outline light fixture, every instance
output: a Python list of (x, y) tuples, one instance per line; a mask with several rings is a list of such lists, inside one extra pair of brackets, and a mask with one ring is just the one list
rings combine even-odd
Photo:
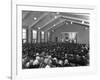
[(55, 26), (55, 25), (56, 24), (52, 25)]
[(70, 23), (73, 24), (73, 22)]
[(40, 30), (40, 27), (37, 28)]
[(84, 21), (82, 21), (82, 24), (84, 24)]
[(57, 17), (58, 16), (55, 16), (55, 20)]
[(36, 16), (35, 18), (34, 16), (34, 20), (37, 20)]

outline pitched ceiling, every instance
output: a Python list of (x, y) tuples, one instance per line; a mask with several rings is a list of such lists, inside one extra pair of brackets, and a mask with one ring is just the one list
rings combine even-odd
[(56, 28), (60, 26), (65, 23), (75, 23), (81, 25), (88, 26), (89, 28), (89, 14), (79, 13), (72, 13), (58, 12), (48, 12), (34, 11), (22, 11), (22, 27), (25, 28), (30, 28), (38, 30), (39, 29), (43, 31), (47, 31), (47, 30)]

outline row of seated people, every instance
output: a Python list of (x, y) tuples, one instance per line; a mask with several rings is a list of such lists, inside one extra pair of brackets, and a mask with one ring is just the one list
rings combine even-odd
[(25, 43), (27, 44), (23, 44), (23, 48), (22, 52), (23, 50), (22, 57), (22, 67), (23, 69), (32, 68), (46, 68), (50, 67), (48, 68), (57, 67), (66, 67), (81, 66), (85, 66), (89, 65), (89, 48), (86, 44), (82, 44), (66, 43), (43, 43), (35, 44), (31, 44)]

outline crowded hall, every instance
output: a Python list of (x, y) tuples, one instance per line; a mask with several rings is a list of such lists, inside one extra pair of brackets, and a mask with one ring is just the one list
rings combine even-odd
[(22, 13), (22, 69), (30, 69), (47, 68), (51, 68), (70, 67), (76, 67), (89, 66), (89, 28), (89, 14), (87, 13), (81, 13), (63, 12), (55, 12), (37, 11), (31, 11), (23, 10)]

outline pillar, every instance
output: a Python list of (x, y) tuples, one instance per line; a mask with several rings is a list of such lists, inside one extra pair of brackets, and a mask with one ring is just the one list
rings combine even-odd
[(52, 36), (53, 32), (51, 30), (50, 34), (49, 41), (52, 42)]
[(45, 43), (46, 42), (48, 42), (48, 32), (44, 32)]
[(28, 30), (27, 34), (28, 32), (27, 37), (28, 43), (31, 43), (32, 41), (32, 32), (31, 28), (28, 28), (27, 32)]
[(40, 43), (41, 41), (41, 31), (39, 31), (41, 30), (37, 31), (37, 42)]

